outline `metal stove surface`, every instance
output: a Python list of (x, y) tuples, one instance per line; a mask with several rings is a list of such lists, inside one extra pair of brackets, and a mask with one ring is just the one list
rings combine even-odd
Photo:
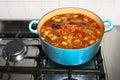
[[(1, 21), (0, 24), (0, 80), (105, 80), (105, 75), (104, 73), (100, 49), (99, 51), (94, 59), (93, 59), (85, 64), (77, 66), (72, 67), (70, 66), (66, 66), (60, 65), (56, 63), (53, 62), (47, 58), (44, 54), (44, 53), (40, 47), (37, 46), (40, 46), (40, 41), (37, 35), (35, 35), (29, 32), (28, 27), (29, 21)], [(19, 39), (23, 41), (28, 47), (28, 51), (27, 54), (24, 59), (18, 62), (14, 63), (13, 62), (9, 62), (9, 67), (6, 67), (6, 62), (2, 57), (2, 50), (5, 45), (6, 44), (10, 41), (15, 40), (15, 39)], [(10, 29), (7, 27), (11, 27)], [(2, 69), (1, 67), (2, 65)]]
[[(0, 74), (0, 80), (33, 80), (33, 76), (30, 74), (23, 74), (9, 73), (4, 73), (3, 76), (1, 72)], [(34, 40), (32, 39), (20, 39), (27, 45), (29, 45), (28, 47), (28, 51), (26, 56), (37, 56), (39, 52), (39, 51), (38, 47), (33, 46), (29, 46), (31, 45), (35, 44), (34, 45), (39, 43), (39, 40), (35, 39)], [(14, 62), (9, 62), (9, 65), (12, 66), (16, 66), (17, 68), (17, 66), (21, 67), (19, 66), (24, 67), (24, 66), (35, 67), (36, 65), (36, 61), (33, 59), (24, 59), (22, 60), (21, 60), (17, 62), (13, 63)], [(13, 39), (1, 39), (0, 42), (0, 66), (5, 66), (6, 65), (6, 61), (3, 59), (2, 54), (3, 47), (6, 46), (4, 45), (10, 41), (15, 40)]]
[[(0, 46), (1, 44), (0, 49), (0, 66), (4, 66), (6, 63), (7, 62), (3, 59), (1, 53), (2, 55), (2, 50), (4, 46), (5, 45), (10, 41), (11, 41), (19, 37), (19, 38), (23, 38), (21, 40), (27, 45), (37, 44), (41, 43), (37, 41), (39, 40), (37, 39), (30, 38), (32, 37), (36, 38), (39, 36), (30, 33), (28, 29), (28, 25), (30, 21), (21, 21), (17, 20), (9, 21), (11, 20), (6, 20), (4, 21), (0, 21)], [(33, 80), (33, 76), (30, 74), (19, 74), (11, 73), (7, 74), (9, 73), (4, 73), (4, 77), (1, 73), (0, 71), (0, 80)], [(12, 62), (8, 63), (12, 66), (32, 66), (30, 67), (36, 66), (36, 63), (34, 59), (24, 59), (16, 63), (10, 63)], [(38, 47), (29, 46), (28, 49), (27, 56), (36, 56), (39, 52), (40, 51), (36, 48)]]
[[(43, 79), (44, 77), (44, 80), (66, 80), (68, 78), (68, 74), (56, 74), (58, 73), (54, 74), (50, 73), (52, 74), (48, 74), (44, 75)], [(97, 75), (83, 75), (79, 73), (75, 73), (71, 76), (73, 79), (74, 80), (99, 80), (97, 77)], [(73, 67), (72, 66), (73, 70), (76, 69), (95, 69), (96, 66), (95, 65), (94, 61), (90, 61), (85, 64)], [(67, 67), (60, 65), (57, 64), (49, 60), (46, 65), (47, 68), (64, 68), (62, 69), (66, 68), (67, 68)], [(69, 70), (69, 67), (68, 68)]]
[[(26, 57), (22, 60), (20, 61), (15, 63), (9, 62), (9, 67), (6, 67), (6, 61), (2, 58), (2, 54), (0, 60), (1, 65), (0, 63), (0, 67), (1, 66), (8, 68), (2, 72), (1, 73), (1, 80), (101, 80), (101, 79), (105, 80), (104, 75), (103, 69), (100, 57), (101, 57), (100, 52), (101, 51), (100, 48), (95, 58), (94, 58), (90, 61), (82, 65), (74, 66), (66, 66), (60, 65), (56, 63), (53, 62), (46, 57), (43, 52), (41, 46), (39, 49), (38, 46), (30, 45), (28, 45), (28, 51)], [(40, 58), (38, 61), (38, 62), (34, 59), (33, 58), (33, 57), (37, 59), (36, 57)], [(1, 46), (1, 51), (0, 53), (2, 53), (3, 46), (2, 48)], [(68, 79), (69, 76), (72, 79)], [(39, 41), (38, 39), (37, 41)], [(4, 67), (3, 69), (5, 69)], [(1, 68), (0, 70), (1, 72)], [(39, 57), (38, 56), (39, 54)]]
[[(98, 55), (97, 53), (96, 57), (91, 60), (88, 62), (84, 64), (76, 66), (66, 66), (60, 65), (55, 63), (50, 60), (46, 60), (45, 63), (45, 68), (52, 69), (56, 69), (56, 70), (55, 74), (54, 71), (52, 74), (52, 72), (48, 74), (45, 74), (43, 77), (44, 80), (99, 80), (105, 80), (105, 78), (101, 78), (101, 79), (100, 78), (99, 74), (98, 76), (97, 73), (99, 73), (99, 69), (97, 72), (98, 67), (102, 67), (100, 66), (98, 66), (98, 62), (97, 59), (95, 61), (95, 58), (98, 58), (102, 57), (101, 56), (99, 52), (100, 52), (100, 50), (99, 48)], [(68, 79), (69, 74), (72, 74), (72, 79)], [(105, 77), (103, 73), (103, 75), (101, 77)], [(100, 65), (102, 65), (101, 62)], [(101, 69), (102, 71), (102, 68)], [(96, 75), (95, 74), (96, 72)]]

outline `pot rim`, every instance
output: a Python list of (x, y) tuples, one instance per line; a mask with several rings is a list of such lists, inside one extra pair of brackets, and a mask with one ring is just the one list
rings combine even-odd
[[(102, 20), (98, 15), (91, 11), (83, 8), (73, 7), (61, 7), (63, 8), (58, 8), (50, 11), (43, 16), (39, 19), (37, 29), (39, 37), (41, 40), (50, 46), (54, 48), (57, 48), (63, 50), (72, 50), (70, 51), (77, 50), (81, 50), (89, 48), (101, 41), (104, 34), (105, 27), (103, 21)], [(57, 11), (55, 10), (60, 10), (61, 9), (80, 9), (91, 13), (97, 17), (102, 23), (103, 28), (102, 26), (103, 30), (103, 32), (101, 36), (98, 41), (97, 41), (93, 44), (83, 48), (73, 49), (69, 49), (61, 48), (54, 46), (50, 44), (44, 40), (42, 38), (40, 34), (40, 30), (39, 32), (40, 28), (39, 30), (39, 25), (41, 21), (44, 17), (52, 12)], [(84, 15), (84, 14), (83, 13), (83, 15)], [(89, 17), (89, 16), (88, 15), (88, 17)], [(94, 20), (94, 19), (93, 18), (93, 20)]]

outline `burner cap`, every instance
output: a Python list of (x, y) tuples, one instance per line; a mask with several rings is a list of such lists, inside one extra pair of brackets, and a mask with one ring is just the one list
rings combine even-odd
[(4, 48), (5, 52), (8, 53), (10, 54), (8, 55), (18, 55), (22, 52), (24, 51), (24, 46), (25, 46), (23, 42), (19, 41), (12, 41), (8, 43), (7, 43), (5, 47)]
[(23, 42), (19, 40), (20, 41), (17, 40), (13, 40), (15, 41), (11, 41), (6, 44), (3, 50), (3, 54), (5, 58), (8, 58), (12, 61), (17, 61), (23, 59), (23, 58), (25, 55), (27, 51), (27, 47)]

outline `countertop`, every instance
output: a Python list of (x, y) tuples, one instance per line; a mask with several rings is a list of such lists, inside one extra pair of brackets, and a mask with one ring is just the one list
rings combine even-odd
[(114, 26), (113, 30), (111, 30), (111, 31), (104, 34), (101, 44), (102, 48), (104, 63), (105, 63), (106, 69), (108, 76), (108, 80), (120, 80), (120, 26)]

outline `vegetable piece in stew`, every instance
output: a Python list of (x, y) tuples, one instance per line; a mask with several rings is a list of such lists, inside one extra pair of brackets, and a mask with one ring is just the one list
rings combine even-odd
[(50, 44), (56, 47), (67, 49), (75, 49), (84, 48), (93, 44), (98, 41), (101, 37), (103, 33), (103, 32), (99, 25), (92, 19), (85, 15), (79, 14), (74, 14), (68, 13), (70, 14), (65, 14), (57, 15), (51, 18), (45, 22), (42, 26), (40, 30), (40, 32), (42, 39), (43, 39)]

